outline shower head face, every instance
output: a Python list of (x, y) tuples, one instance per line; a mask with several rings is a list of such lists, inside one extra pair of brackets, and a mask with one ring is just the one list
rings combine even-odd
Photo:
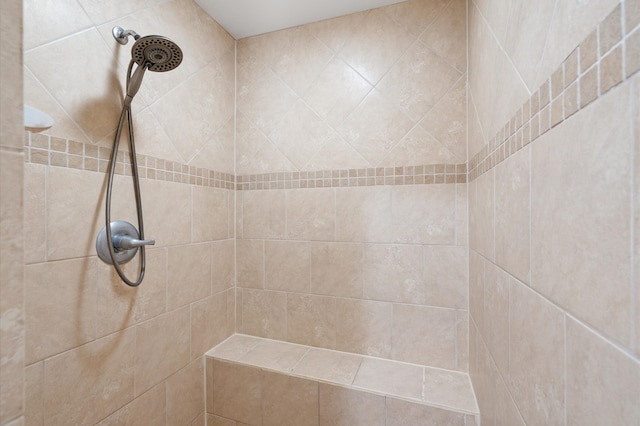
[(183, 53), (179, 46), (166, 37), (154, 35), (149, 35), (138, 39), (132, 47), (132, 59), (140, 66), (145, 65), (149, 71), (164, 72), (172, 70), (179, 66), (183, 58)]

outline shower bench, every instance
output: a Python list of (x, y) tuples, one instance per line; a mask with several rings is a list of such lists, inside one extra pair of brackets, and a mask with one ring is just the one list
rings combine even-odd
[(235, 334), (206, 353), (206, 406), (209, 425), (293, 426), (320, 425), (334, 426), (421, 425), (479, 426), (479, 413), (469, 376), (464, 373), (425, 366), (323, 349), (240, 334)]

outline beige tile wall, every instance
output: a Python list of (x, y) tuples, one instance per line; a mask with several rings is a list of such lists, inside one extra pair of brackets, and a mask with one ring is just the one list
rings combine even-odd
[[(456, 318), (467, 313), (466, 239), (458, 237), (467, 230), (457, 224), (457, 204), (466, 202), (466, 192), (456, 195), (456, 188), (467, 184), (369, 187), (242, 191), (238, 192), (238, 235), (237, 254), (240, 322), (237, 330), (246, 333), (316, 346), (465, 370), (466, 366), (466, 332), (456, 326)], [(317, 205), (315, 209), (300, 207)], [(302, 236), (298, 229), (306, 229)]]
[(465, 133), (466, 121), (464, 108), (466, 61), (466, 9), (464, 1), (412, 0), (396, 5), (240, 40), (238, 44), (238, 94), (237, 175), (250, 175), (267, 173), (466, 163)]
[[(530, 8), (523, 2), (510, 3), (470, 1), (470, 118), (469, 144), (470, 258), (469, 267), (470, 371), (485, 424), (633, 424), (640, 422), (639, 394), (640, 384), (640, 343), (637, 336), (638, 288), (635, 268), (637, 207), (633, 205), (637, 183), (638, 109), (638, 42), (640, 15), (639, 2), (632, 0), (617, 2), (599, 1), (582, 4), (570, 1), (540, 2)], [(480, 52), (501, 51), (495, 64), (483, 60)], [(518, 32), (510, 28), (518, 22)], [(494, 67), (507, 67), (504, 73)]]
[[(459, 107), (466, 76), (464, 2), (419, 0), (240, 41), (238, 55), (237, 163), (238, 296), (233, 294), (233, 142), (233, 40), (190, 1), (160, 1), (140, 7), (123, 2), (108, 6), (85, 0), (58, 8), (59, 20), (46, 18), (36, 2), (26, 0), (24, 101), (50, 113), (58, 124), (27, 144), (25, 172), (25, 312), (27, 375), (27, 423), (68, 419), (109, 424), (161, 413), (170, 421), (187, 418), (204, 422), (200, 353), (234, 331), (234, 303), (238, 303), (237, 331), (314, 345), (465, 370), (468, 355), (485, 422), (580, 422), (596, 407), (602, 421), (635, 422), (639, 415), (630, 394), (639, 387), (637, 286), (633, 281), (631, 181), (635, 176), (628, 142), (638, 135), (638, 39), (638, 1), (542, 2), (532, 11), (522, 0), (503, 7), (493, 2), (469, 2), (469, 141), (465, 148), (466, 116)], [(135, 298), (92, 254), (92, 240), (101, 225), (99, 196), (105, 160), (120, 99), (114, 97), (127, 65), (128, 48), (115, 48), (109, 33), (114, 22), (146, 34), (158, 25), (187, 50), (183, 66), (165, 75), (148, 75), (134, 106), (139, 131), (138, 150), (144, 160), (143, 194), (164, 193), (163, 201), (148, 197), (148, 228), (158, 229), (159, 246), (149, 251), (149, 277)], [(38, 305), (53, 300), (75, 319), (56, 325)], [(201, 255), (184, 291), (173, 267)], [(193, 110), (175, 107), (203, 89), (215, 93)], [(95, 390), (76, 375), (116, 390), (97, 404)], [(618, 411), (588, 390), (605, 388), (622, 409)], [(3, 162), (22, 169), (21, 154), (3, 148)], [(118, 183), (123, 195), (129, 195), (123, 155)], [(59, 397), (72, 391), (79, 395), (73, 410)], [(58, 276), (60, 284), (47, 290), (37, 280)], [(135, 214), (124, 200), (116, 206), (126, 218)], [(67, 73), (50, 73), (50, 65), (61, 60)], [(467, 347), (467, 302), (471, 313), (470, 351)], [(469, 204), (465, 168), (459, 169), (470, 159)], [(96, 61), (78, 60), (91, 47)], [(65, 280), (69, 270), (86, 279)], [(92, 235), (73, 229), (78, 223)]]
[[(207, 168), (226, 173), (233, 173), (233, 145), (229, 140), (233, 135), (233, 116), (235, 61), (234, 39), (191, 0), (154, 0), (134, 9), (122, 1), (107, 7), (94, 0), (66, 3), (62, 6), (47, 8), (36, 0), (24, 0), (24, 7), (28, 12), (25, 22), (25, 97), (25, 103), (45, 111), (55, 119), (56, 124), (46, 133), (75, 141), (110, 148), (119, 113), (132, 42), (124, 47), (113, 40), (110, 29), (116, 25), (133, 29), (142, 35), (160, 33), (172, 39), (183, 49), (184, 62), (176, 69), (166, 73), (148, 73), (132, 107), (137, 126), (136, 139), (137, 152), (144, 155), (173, 161), (185, 165)], [(205, 92), (210, 96), (201, 96), (201, 102), (183, 102)], [(64, 72), (51, 72), (51, 67), (60, 67)], [(90, 61), (83, 52), (91, 52)]]
[[(414, 1), (238, 41), (238, 116), (237, 155), (238, 193), (238, 241), (239, 331), (307, 344), (466, 370), (466, 335), (457, 338), (456, 316), (466, 315), (466, 274), (455, 275), (455, 268), (466, 263), (466, 212), (466, 169), (462, 163), (466, 160), (464, 111), (458, 108), (465, 89), (465, 5), (458, 1)], [(418, 348), (410, 352), (400, 344), (423, 330), (424, 314), (437, 321), (425, 343), (441, 348), (428, 356)], [(414, 308), (419, 310), (413, 315), (403, 313)]]
[(22, 397), (25, 385), (24, 363), (25, 349), (24, 308), (23, 251), (24, 243), (22, 218), (23, 212), (23, 197), (21, 188), (23, 183), (22, 116), (22, 86), (14, 83), (21, 80), (22, 10), (21, 1), (7, 1), (0, 5), (0, 99), (0, 181), (0, 271), (0, 368), (0, 424), (23, 424), (25, 411), (24, 402)]
[[(197, 191), (204, 187), (172, 182), (143, 180), (143, 195), (148, 184), (155, 183), (155, 189), (146, 193), (174, 194), (172, 198), (184, 204), (184, 209), (152, 208), (161, 201), (145, 202), (146, 228), (151, 235), (158, 226), (177, 225), (187, 216), (184, 235), (172, 243), (171, 235), (158, 237), (158, 245), (147, 250), (147, 269), (144, 282), (137, 289), (126, 287), (111, 268), (98, 260), (93, 247), (96, 229), (102, 226), (103, 212), (94, 206), (102, 201), (89, 197), (75, 200), (71, 209), (68, 202), (74, 196), (63, 197), (65, 186), (74, 188), (72, 193), (104, 195), (104, 174), (39, 164), (26, 164), (27, 176), (35, 177), (27, 190), (32, 196), (25, 200), (25, 210), (44, 210), (25, 217), (27, 229), (48, 230), (33, 241), (43, 241), (44, 250), (26, 249), (31, 255), (25, 268), (25, 295), (26, 363), (31, 366), (44, 365), (44, 375), (27, 389), (27, 405), (44, 409), (45, 422), (54, 424), (92, 412), (95, 418), (77, 418), (78, 422), (94, 423), (112, 414), (118, 418), (137, 415), (135, 410), (115, 413), (122, 406), (139, 405), (137, 399), (159, 386), (166, 387), (166, 400), (153, 409), (164, 410), (179, 423), (186, 418), (193, 419), (203, 412), (204, 401), (188, 409), (180, 401), (187, 392), (203, 400), (203, 383), (197, 386), (180, 378), (193, 376), (194, 363), (201, 363), (204, 352), (234, 332), (234, 315), (233, 234), (229, 226), (232, 217), (225, 206), (224, 215), (204, 215)], [(67, 234), (64, 230), (65, 222), (57, 223), (52, 219), (65, 216), (68, 222), (83, 225), (85, 230), (77, 230), (80, 246), (64, 256), (51, 249)], [(126, 381), (96, 385), (111, 376), (110, 368), (122, 369), (118, 365), (127, 366)], [(88, 385), (68, 404), (53, 397), (81, 386), (86, 377)], [(66, 375), (82, 374), (67, 383), (53, 377), (56, 371), (67, 371)], [(211, 226), (212, 219), (220, 229), (207, 236), (191, 231)], [(137, 273), (137, 262), (123, 268), (130, 277)], [(130, 335), (135, 342), (127, 353), (121, 351)], [(221, 193), (225, 200), (232, 191), (221, 189), (207, 188)], [(120, 185), (126, 184), (129, 177), (117, 176)], [(171, 382), (180, 387), (185, 391), (172, 391)], [(91, 354), (92, 364), (86, 366), (87, 353)], [(44, 393), (37, 394), (37, 386), (44, 386)], [(111, 388), (107, 397), (96, 397)]]
[[(235, 332), (233, 111), (235, 41), (191, 0), (152, 1), (141, 4), (87, 0), (45, 6), (45, 2), (25, 0), (24, 101), (52, 115), (57, 123), (44, 133), (27, 133), (24, 142), (24, 170), (25, 300), (26, 424), (192, 424), (204, 424), (204, 352)], [(133, 29), (141, 34), (160, 33), (173, 39), (184, 49), (184, 63), (169, 73), (147, 73), (133, 107), (146, 236), (157, 239), (157, 245), (148, 249), (145, 281), (136, 289), (124, 285), (112, 269), (95, 257), (95, 239), (104, 222), (105, 177), (131, 44), (121, 48), (109, 34), (114, 24)], [(137, 223), (132, 188), (129, 156), (124, 151), (118, 156), (111, 217)], [(136, 260), (123, 268), (129, 277), (138, 274)]]
[(467, 291), (466, 160), (465, 133), (466, 8), (463, 1), (414, 0), (392, 6), (238, 41), (237, 215), (238, 331), (292, 342), (462, 370), (467, 370)]

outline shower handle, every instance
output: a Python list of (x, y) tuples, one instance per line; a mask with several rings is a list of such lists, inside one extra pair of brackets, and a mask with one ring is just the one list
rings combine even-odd
[(96, 240), (96, 250), (99, 257), (102, 261), (108, 264), (113, 264), (109, 249), (109, 244), (113, 247), (114, 251), (115, 259), (118, 264), (123, 264), (130, 261), (137, 253), (139, 248), (148, 245), (155, 245), (155, 239), (141, 240), (137, 229), (129, 222), (119, 220), (110, 223), (111, 242), (108, 241), (106, 227), (103, 227)]
[(132, 237), (128, 235), (119, 234), (117, 235), (113, 235), (112, 238), (113, 245), (116, 250), (120, 249), (124, 249), (126, 250), (140, 247), (146, 245), (155, 245), (155, 239), (144, 240), (140, 240)]

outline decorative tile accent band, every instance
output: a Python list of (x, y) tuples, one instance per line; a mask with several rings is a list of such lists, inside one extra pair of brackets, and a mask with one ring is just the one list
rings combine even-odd
[[(111, 149), (73, 141), (51, 136), (26, 132), (25, 137), (25, 162), (106, 173), (111, 155)], [(140, 178), (168, 181), (201, 186), (229, 189), (235, 189), (235, 175), (183, 164), (153, 157), (136, 154)], [(128, 152), (120, 151), (117, 157), (115, 173), (119, 175), (131, 175), (130, 158)]]
[(638, 23), (640, 16), (632, 16), (636, 12), (629, 7), (625, 18), (621, 2), (563, 62), (557, 69), (523, 105), (504, 126), (469, 162), (469, 181), (471, 182), (503, 161), (513, 154), (594, 101), (614, 87), (629, 78), (640, 70), (640, 27)]
[[(257, 190), (303, 188), (338, 187), (427, 184), (467, 183), (467, 171), (466, 164), (442, 164), (421, 166), (327, 170), (303, 172), (285, 172), (237, 176), (148, 156), (137, 154), (139, 173), (141, 178), (169, 181), (208, 187), (243, 190)], [(25, 162), (106, 173), (111, 155), (111, 149), (41, 134), (25, 132)], [(121, 150), (117, 156), (116, 175), (131, 175), (129, 154)]]
[(337, 187), (397, 185), (465, 183), (467, 179), (466, 164), (438, 164), (436, 165), (397, 167), (327, 170), (303, 172), (286, 172), (237, 176), (237, 190), (244, 190)]

